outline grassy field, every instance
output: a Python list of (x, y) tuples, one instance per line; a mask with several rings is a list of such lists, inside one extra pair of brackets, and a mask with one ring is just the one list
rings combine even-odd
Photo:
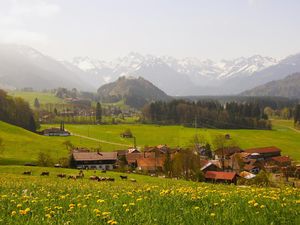
[(53, 158), (57, 159), (61, 157), (66, 157), (68, 153), (67, 149), (63, 144), (66, 140), (70, 140), (74, 145), (79, 146), (96, 147), (100, 145), (97, 142), (77, 137), (47, 137), (35, 134), (31, 132), (27, 131), (23, 129), (0, 121), (0, 138), (2, 138), (4, 146), (3, 152), (0, 156), (0, 164), (23, 164), (27, 162), (31, 162), (36, 161), (37, 157), (40, 152), (45, 152), (50, 154)]
[[(192, 139), (196, 132), (195, 129), (178, 126), (164, 126), (131, 124), (107, 125), (70, 125), (66, 124), (66, 129), (80, 136), (62, 137), (47, 137), (35, 134), (0, 121), (0, 136), (4, 142), (4, 150), (0, 157), (0, 164), (22, 164), (36, 161), (39, 153), (44, 152), (48, 153), (57, 161), (58, 158), (67, 156), (68, 152), (63, 143), (68, 140), (77, 147), (99, 148), (103, 151), (108, 151), (125, 149), (133, 145), (133, 139), (125, 139), (120, 137), (120, 133), (129, 128), (136, 137), (138, 147), (141, 147), (162, 144), (167, 144), (172, 147), (180, 146), (184, 147), (192, 144)], [(300, 160), (300, 135), (297, 131), (293, 130), (292, 122), (284, 121), (273, 121), (274, 125), (274, 130), (270, 131), (256, 130), (232, 130), (198, 129), (196, 133), (206, 137), (209, 141), (217, 134), (222, 134), (229, 133), (234, 140), (243, 148), (270, 146), (274, 145), (282, 149), (284, 155), (289, 155), (296, 160)], [(45, 125), (42, 127), (50, 127), (55, 125)]]
[[(122, 181), (117, 173), (107, 172), (105, 176), (115, 178), (116, 182), (100, 182), (88, 180), (89, 175), (95, 174), (93, 171), (85, 172), (85, 178), (78, 180), (68, 180), (55, 177), (57, 173), (78, 174), (77, 170), (47, 168), (50, 173), (50, 177), (40, 177), (39, 175), (45, 168), (0, 166), (0, 224), (150, 224), (259, 224), (300, 224), (300, 193), (299, 189), (287, 187), (279, 189), (269, 188), (242, 187), (227, 185), (216, 185), (147, 177), (140, 175), (128, 175), (136, 180), (135, 184), (127, 180)], [(30, 170), (34, 172), (32, 176), (21, 175), (24, 170)], [(104, 175), (97, 172), (97, 175)]]
[[(282, 154), (291, 155), (295, 160), (300, 160), (300, 133), (294, 130), (291, 121), (273, 121), (273, 130), (230, 130), (208, 129), (196, 129), (179, 126), (160, 126), (152, 125), (130, 124), (108, 125), (66, 125), (66, 128), (73, 133), (92, 138), (104, 140), (109, 142), (120, 143), (126, 145), (133, 145), (133, 139), (125, 139), (120, 137), (120, 133), (129, 128), (136, 137), (137, 143), (138, 146), (143, 147), (146, 145), (150, 145), (166, 144), (173, 147), (179, 146), (183, 147), (191, 145), (193, 137), (196, 133), (211, 141), (216, 134), (230, 134), (233, 140), (235, 140), (240, 147), (245, 148), (272, 146), (276, 146), (282, 149)], [(120, 146), (112, 145), (105, 145), (101, 148), (107, 151), (120, 149)]]
[(15, 97), (20, 97), (24, 99), (25, 101), (29, 102), (30, 106), (33, 107), (34, 105), (35, 98), (38, 98), (40, 104), (52, 103), (53, 104), (59, 104), (64, 102), (63, 100), (57, 97), (52, 93), (35, 92), (31, 92), (13, 91), (9, 91), (8, 94)]

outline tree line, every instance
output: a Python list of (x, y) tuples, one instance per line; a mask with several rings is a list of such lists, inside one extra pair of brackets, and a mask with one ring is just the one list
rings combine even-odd
[(34, 132), (36, 131), (37, 125), (34, 118), (34, 115), (28, 103), (26, 102), (21, 98), (17, 97), (15, 98), (8, 95), (5, 91), (1, 90), (0, 91), (0, 120), (23, 128)]
[(204, 101), (192, 102), (184, 100), (174, 100), (170, 102), (153, 102), (145, 106), (142, 111), (144, 122), (147, 122), (159, 124), (179, 124), (187, 126), (193, 126), (210, 128), (233, 129), (239, 129), (243, 128), (248, 129), (271, 129), (271, 122), (269, 121), (267, 116), (259, 106), (258, 104), (252, 103), (243, 103), (231, 102), (224, 104), (222, 104), (217, 101)]

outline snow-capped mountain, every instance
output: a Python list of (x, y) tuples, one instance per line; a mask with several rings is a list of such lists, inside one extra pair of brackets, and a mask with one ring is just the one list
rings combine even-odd
[(229, 79), (241, 77), (247, 77), (272, 65), (276, 64), (278, 60), (268, 57), (263, 57), (259, 55), (255, 55), (249, 58), (243, 57), (231, 60), (223, 60), (219, 62), (215, 62), (211, 60), (201, 60), (197, 58), (188, 58), (178, 59), (168, 56), (158, 57), (151, 55), (142, 55), (138, 53), (131, 53), (126, 56), (119, 58), (111, 62), (107, 62), (86, 57), (75, 57), (71, 63), (83, 70), (101, 77), (99, 82), (103, 81), (105, 83), (113, 81), (122, 76), (141, 76), (148, 80), (171, 95), (192, 94), (197, 94), (197, 87), (210, 86), (216, 87), (222, 84)]

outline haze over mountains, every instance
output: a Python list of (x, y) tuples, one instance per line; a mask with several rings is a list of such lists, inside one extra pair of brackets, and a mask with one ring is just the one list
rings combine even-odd
[(300, 71), (300, 54), (290, 56), (280, 61), (273, 58), (256, 55), (247, 58), (243, 57), (231, 60), (224, 60), (217, 62), (210, 60), (202, 60), (195, 58), (188, 58), (178, 59), (168, 56), (158, 57), (151, 55), (143, 55), (136, 53), (131, 53), (124, 57), (108, 62), (87, 57), (76, 57), (70, 61), (59, 61), (44, 55), (36, 50), (26, 46), (14, 45), (0, 45), (0, 87), (18, 88), (31, 87), (38, 90), (55, 88), (60, 87), (73, 88), (73, 87), (86, 91), (95, 91), (102, 85), (114, 81), (119, 77), (123, 76), (134, 77), (142, 77), (149, 81), (169, 95), (177, 96), (182, 95), (227, 95), (238, 94), (244, 91), (274, 80), (282, 79), (289, 75)]

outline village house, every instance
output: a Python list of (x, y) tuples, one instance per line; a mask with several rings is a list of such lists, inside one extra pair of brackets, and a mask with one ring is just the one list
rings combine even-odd
[(49, 128), (42, 130), (44, 131), (39, 132), (39, 134), (46, 136), (70, 136), (70, 132), (66, 131), (64, 127), (64, 122), (61, 122), (60, 127), (61, 128)]
[(165, 158), (161, 158), (163, 157), (159, 158), (141, 158), (137, 160), (137, 169), (141, 171), (152, 172), (163, 171), (164, 164)]
[(92, 169), (107, 170), (111, 170), (115, 168), (115, 165), (118, 159), (117, 156), (117, 152), (89, 152), (77, 151), (73, 151), (72, 154), (71, 159), (71, 163), (75, 168), (82, 169)]
[(205, 174), (205, 179), (207, 182), (220, 183), (232, 183), (236, 184), (237, 182), (237, 173), (233, 172), (229, 172), (211, 171), (207, 171)]

